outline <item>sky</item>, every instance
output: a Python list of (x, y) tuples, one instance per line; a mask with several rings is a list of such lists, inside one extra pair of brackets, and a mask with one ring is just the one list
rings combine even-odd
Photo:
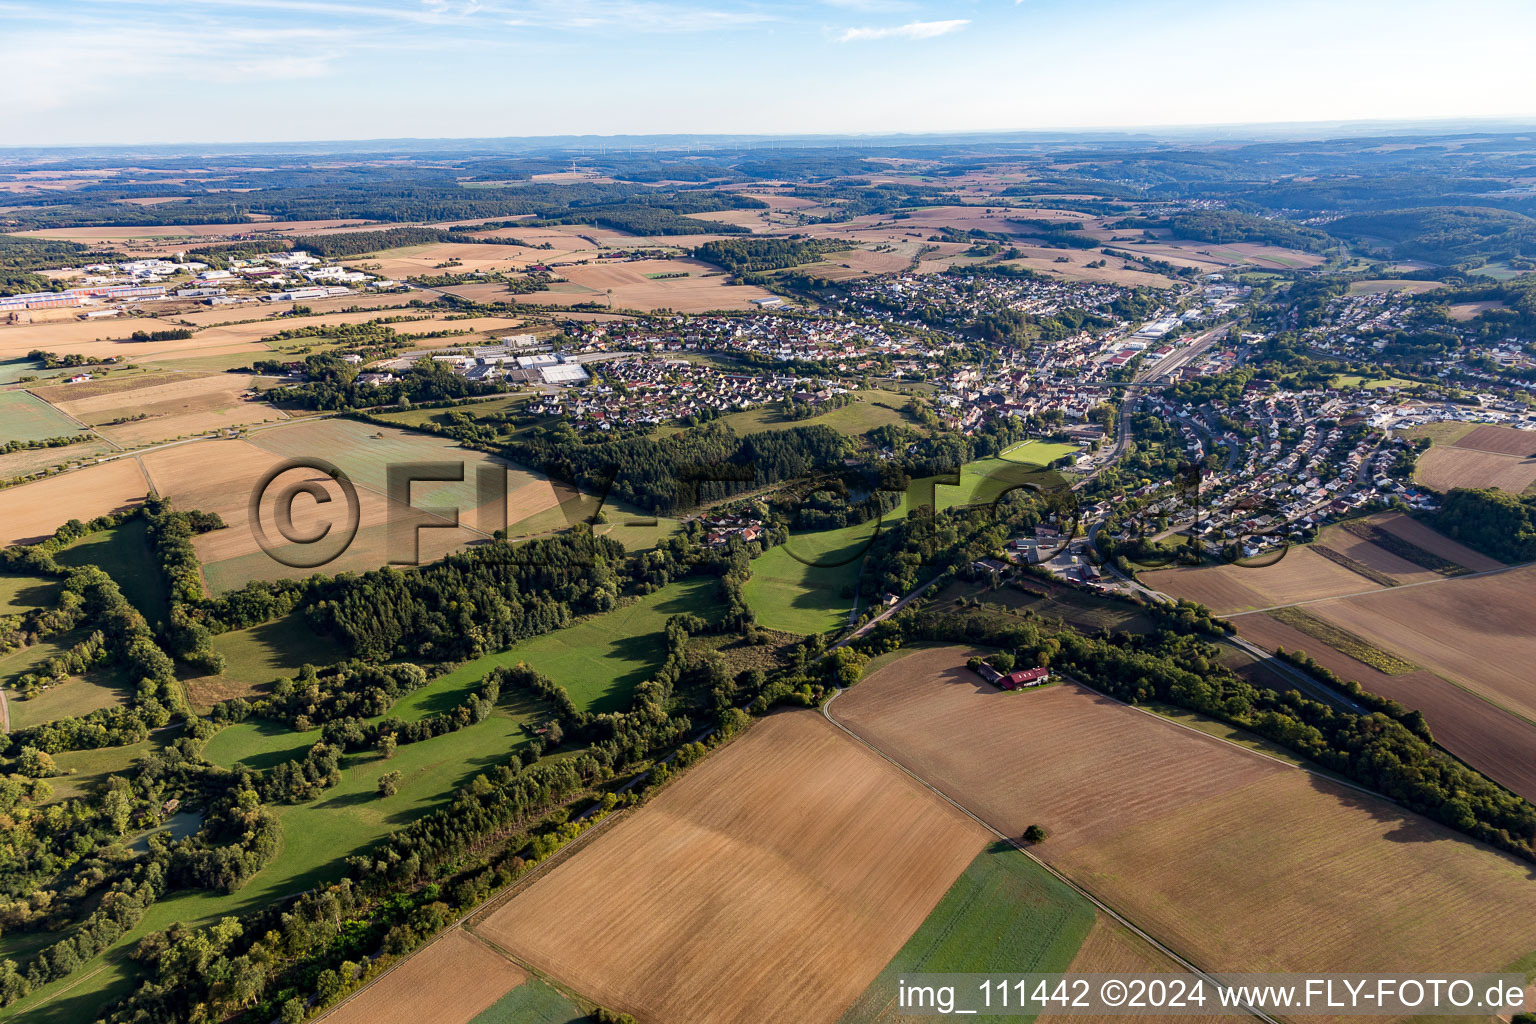
[(863, 133), (1107, 128), (1375, 119), (1536, 118), (1536, 4), (1526, 0), (650, 0), (0, 0), (0, 146), (80, 145), (665, 133)]

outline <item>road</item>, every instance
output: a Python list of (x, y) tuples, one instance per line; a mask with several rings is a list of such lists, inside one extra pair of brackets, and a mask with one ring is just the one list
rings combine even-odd
[[(1184, 969), (1208, 982), (1215, 988), (1218, 984), (1216, 980), (1079, 884), (1036, 855), (1016, 838), (1002, 832), (969, 808), (909, 769), (896, 759), (837, 720), (832, 714), (832, 705), (844, 691), (840, 689), (822, 705), (822, 714), (833, 726), (933, 794), (968, 817), (996, 838), (1010, 845), (1081, 896), (1099, 911), (1117, 922)], [(1267, 1024), (1281, 1024), (1276, 1019), (1253, 1007), (1245, 1005), (1241, 1009)], [(1247, 753), (1256, 753), (1240, 746)]]
[(915, 589), (886, 610), (881, 612), (862, 626), (830, 646), (828, 650), (834, 650), (847, 644), (864, 635), (877, 624), (907, 607), (910, 603), (934, 585), (939, 580), (936, 578)]

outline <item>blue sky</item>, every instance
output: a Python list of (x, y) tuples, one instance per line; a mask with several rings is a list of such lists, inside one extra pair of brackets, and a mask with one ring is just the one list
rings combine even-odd
[(1526, 0), (976, 0), (206, 0), (0, 0), (1, 145), (241, 141), (674, 132), (862, 132), (1035, 129), (1390, 118), (1525, 117), (1536, 115), (1536, 5)]

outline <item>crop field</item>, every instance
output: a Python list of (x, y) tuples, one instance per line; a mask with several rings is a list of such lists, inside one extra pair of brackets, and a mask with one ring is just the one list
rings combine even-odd
[[(96, 427), (101, 435), (125, 447), (178, 437), (204, 434), (235, 427), (285, 419), (286, 415), (275, 406), (252, 396), (252, 389), (273, 384), (276, 379), (229, 374), (175, 374), (125, 379), (116, 387), (104, 393), (76, 399), (55, 400), (59, 410)], [(141, 415), (145, 417), (114, 425), (114, 421)], [(69, 384), (60, 389), (48, 389), (68, 394)]]
[[(862, 1024), (901, 1019), (895, 996), (898, 978), (915, 973), (985, 972), (1050, 973), (1067, 971), (1096, 921), (1093, 905), (1010, 845), (998, 841), (975, 859), (883, 971), (841, 1018), (840, 1024)], [(976, 1022), (1004, 1021), (1011, 1018), (978, 1016)]]
[(109, 443), (98, 438), (62, 447), (24, 450), (0, 456), (0, 481), (29, 476), (62, 466), (73, 467), (83, 465), (95, 457), (115, 450)]
[[(1383, 548), (1360, 534), (1339, 526), (1331, 526), (1322, 531), (1318, 543), (1363, 566), (1372, 573), (1383, 575), (1395, 585), (1433, 581), (1444, 578), (1442, 574)], [(1385, 528), (1379, 526), (1380, 520), (1374, 518), (1363, 523), (1364, 527)]]
[(1386, 674), (1267, 615), (1255, 614), (1235, 618), (1242, 637), (1271, 651), (1281, 646), (1289, 651), (1302, 651), (1342, 678), (1360, 683), (1366, 689), (1424, 712), (1437, 743), (1473, 767), (1528, 799), (1536, 800), (1536, 725), (1516, 716), (1425, 669), (1395, 676)]
[(1421, 549), (1449, 563), (1463, 567), (1475, 573), (1501, 568), (1503, 564), (1443, 535), (1429, 526), (1409, 516), (1399, 513), (1390, 513), (1380, 517), (1371, 517), (1370, 524), (1386, 531)]
[(1312, 614), (1303, 608), (1293, 606), (1276, 609), (1270, 613), (1271, 617), (1387, 675), (1401, 675), (1416, 671), (1418, 666), (1372, 644), (1363, 638)]
[(1536, 915), (1536, 892), (1529, 884), (1529, 866), (1370, 795), (1122, 705), (1070, 683), (1007, 695), (964, 669), (965, 648), (922, 651), (862, 681), (831, 706), (835, 718), (1008, 835), (1039, 822), (1051, 835), (1034, 852), (1200, 966), (1240, 971), (1389, 971), (1454, 960), (1470, 969), (1502, 970), (1536, 950), (1529, 923)]
[(679, 779), (632, 816), (620, 821), (478, 924), (474, 930), (542, 972), (609, 1007), (671, 1024), (761, 1021), (763, 1008), (794, 998), (800, 1022), (834, 1022), (898, 952), (980, 851), (987, 836), (978, 826), (811, 712), (772, 715)]
[(1352, 295), (1371, 294), (1382, 294), (1392, 292), (1407, 292), (1418, 293), (1432, 290), (1440, 286), (1438, 282), (1400, 279), (1368, 279), (1353, 282), (1349, 285), (1348, 294)]
[(1159, 570), (1140, 574), (1140, 578), (1150, 587), (1203, 604), (1219, 615), (1292, 604), (1379, 589), (1380, 585), (1304, 547), (1292, 547), (1278, 563), (1263, 567), (1224, 565)]
[[(752, 299), (769, 297), (772, 293), (752, 285), (727, 286), (729, 278), (712, 265), (689, 259), (616, 262), (559, 268), (558, 274), (567, 279), (568, 286), (518, 296), (518, 301), (535, 305), (548, 304), (566, 305), (594, 302), (623, 309), (671, 309), (679, 312), (694, 313), (720, 309), (750, 309)], [(686, 272), (688, 277), (654, 278), (648, 275)]]
[(1477, 427), (1454, 442), (1456, 447), (1527, 457), (1536, 456), (1536, 431), (1520, 430), (1504, 426), (1484, 424)]
[(1536, 632), (1531, 631), (1531, 595), (1536, 592), (1536, 567), (1526, 567), (1498, 574), (1417, 587), (1398, 588), (1381, 593), (1311, 605), (1307, 611), (1465, 686), (1475, 693), (1527, 719), (1536, 719), (1536, 680), (1528, 669), (1536, 660)]
[(0, 392), (0, 444), (11, 441), (32, 441), (88, 433), (86, 428), (28, 392), (22, 391)]
[(0, 545), (34, 543), (47, 537), (72, 518), (84, 521), (138, 504), (149, 491), (145, 476), (137, 461), (131, 458), (124, 458), (0, 490)]
[(470, 1024), (589, 1024), (590, 1016), (579, 1009), (559, 991), (539, 979), (530, 977), (476, 1017)]
[[(358, 534), (342, 554), (324, 568), (327, 572), (360, 571), (381, 566), (391, 559), (388, 524), (393, 513), (406, 523), (441, 524), (417, 532), (421, 560), (432, 561), (467, 544), (485, 540), (502, 523), (491, 508), (479, 509), (477, 475), (480, 465), (506, 468), (506, 517), (511, 526), (557, 506), (574, 495), (574, 491), (545, 477), (435, 437), (338, 419), (297, 422), (256, 433), (247, 440), (213, 440), (156, 451), (143, 458), (158, 491), (173, 498), (178, 508), (218, 512), (230, 527), (194, 539), (212, 593), (236, 589), (252, 579), (276, 579), (309, 573), (280, 563), (262, 551), (249, 522), (248, 506), (252, 487), (267, 472), (287, 458), (320, 457), (339, 467), (357, 486), (360, 518)], [(343, 490), (321, 471), (296, 469), (279, 477), (260, 513), (268, 533), (276, 540), (273, 515), (279, 490), (308, 479), (322, 484), (333, 501), (319, 506), (304, 496), (294, 503), (294, 522), (301, 533), (333, 522), (338, 532), (345, 519)], [(463, 466), (463, 482), (420, 482), (412, 488), (413, 512), (391, 503), (386, 496), (389, 465), (443, 461)], [(451, 519), (420, 511), (429, 508), (458, 509), (459, 526), (451, 526)], [(411, 557), (409, 548), (398, 557)]]
[(328, 1024), (412, 1024), (429, 1020), (436, 1024), (467, 1024), (528, 978), (526, 973), (460, 928), (453, 928), (395, 968), (390, 973), (324, 1017)]
[(1497, 488), (1513, 494), (1520, 494), (1536, 483), (1536, 457), (1502, 454), (1456, 446), (1434, 446), (1419, 457), (1414, 470), (1414, 481), (1443, 493), (1455, 488)]

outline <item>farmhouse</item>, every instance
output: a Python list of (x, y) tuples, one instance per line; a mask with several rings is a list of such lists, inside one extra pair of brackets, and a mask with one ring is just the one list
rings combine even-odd
[(1017, 670), (1005, 674), (983, 661), (976, 671), (982, 678), (1004, 690), (1014, 690), (1041, 686), (1050, 681), (1049, 668), (1041, 667)]

